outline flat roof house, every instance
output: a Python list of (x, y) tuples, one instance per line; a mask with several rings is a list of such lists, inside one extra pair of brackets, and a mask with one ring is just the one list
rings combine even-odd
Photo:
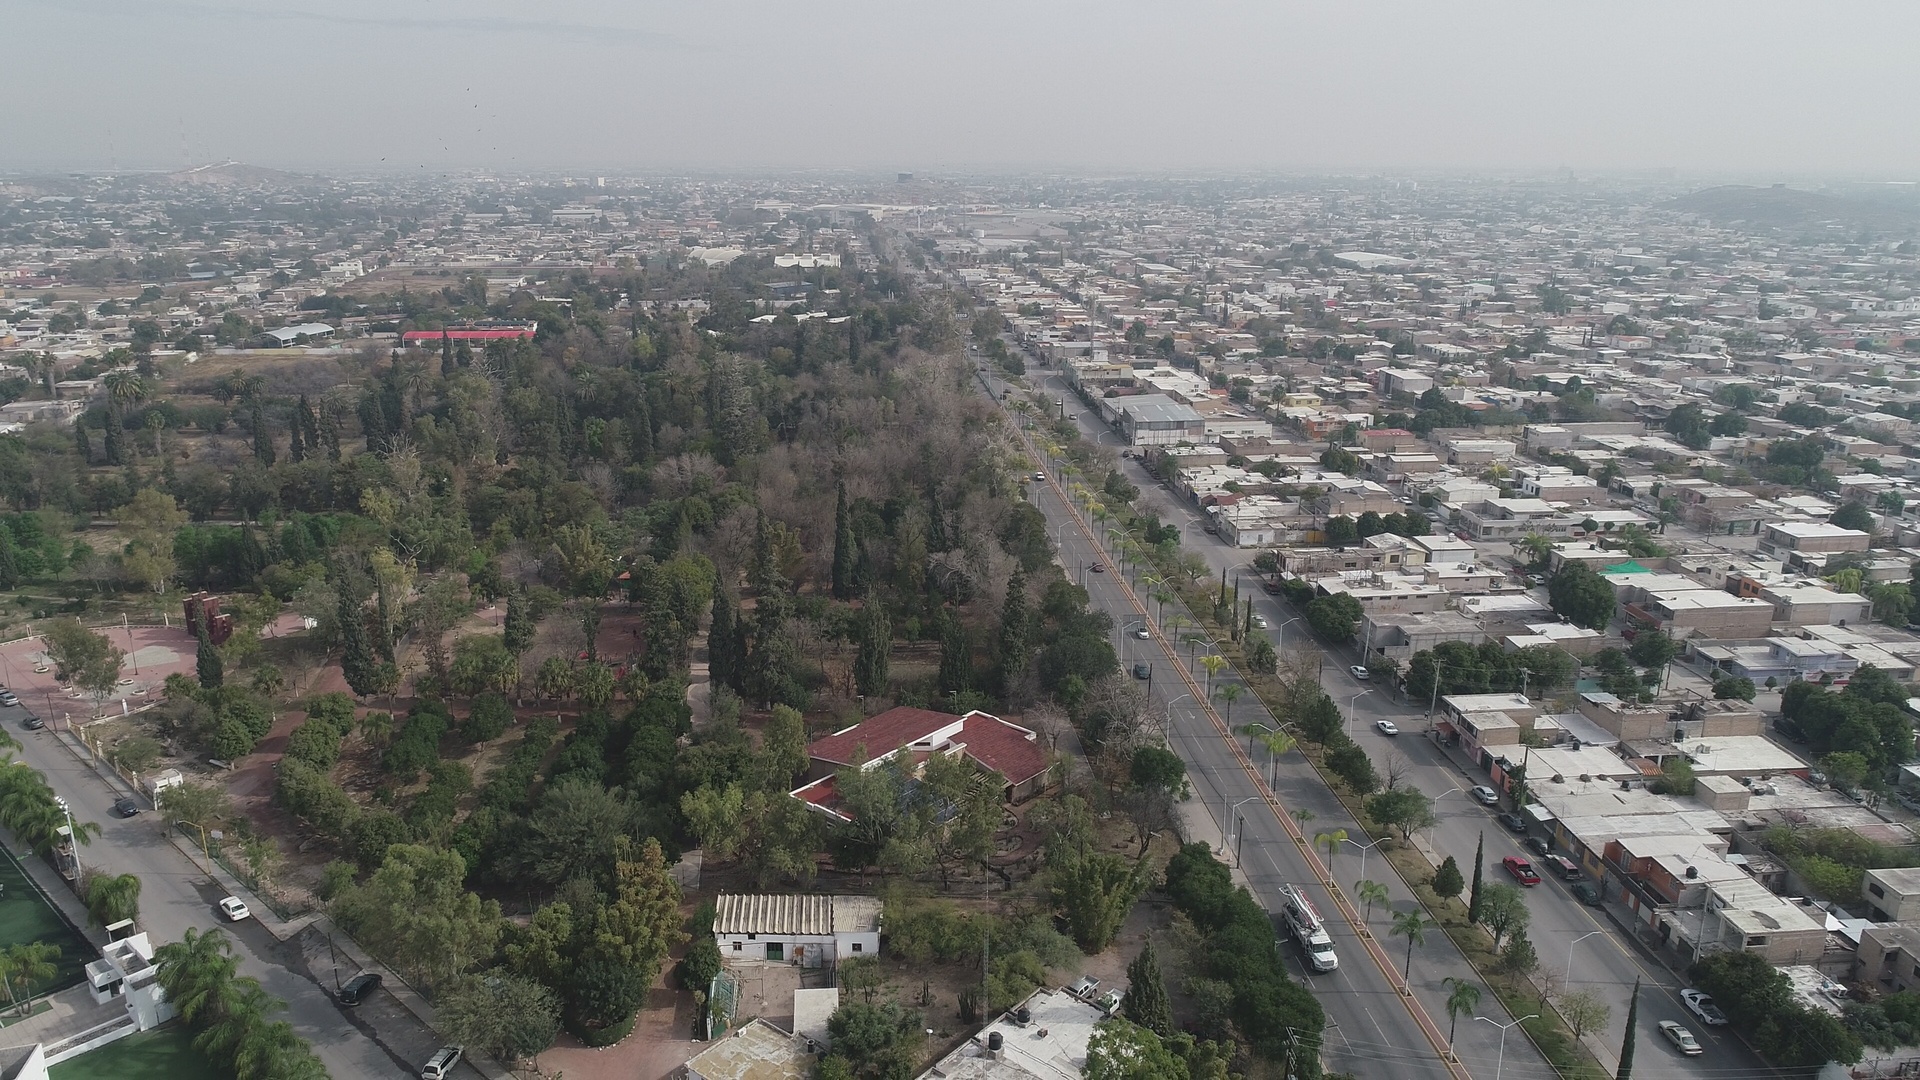
[(1845, 528), (1825, 522), (1791, 522), (1767, 524), (1762, 528), (1758, 548), (1761, 553), (1770, 557), (1783, 559), (1795, 553), (1816, 552), (1867, 551), (1869, 546), (1869, 535), (1864, 532)]
[(1133, 396), (1118, 406), (1121, 429), (1131, 445), (1164, 445), (1184, 442), (1203, 443), (1208, 441), (1205, 419), (1193, 408), (1164, 395)]
[(1884, 922), (1920, 923), (1920, 868), (1895, 868), (1868, 869), (1865, 873), (1862, 891), (1866, 899), (1873, 919)]

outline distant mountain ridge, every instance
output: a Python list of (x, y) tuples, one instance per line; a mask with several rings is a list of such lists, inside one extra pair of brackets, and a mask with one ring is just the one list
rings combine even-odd
[(1768, 229), (1799, 228), (1835, 223), (1849, 226), (1910, 232), (1920, 227), (1920, 199), (1911, 207), (1885, 201), (1794, 189), (1780, 185), (1766, 188), (1740, 185), (1729, 185), (1700, 190), (1674, 199), (1667, 204), (1669, 208), (1698, 214), (1722, 225), (1740, 225)]

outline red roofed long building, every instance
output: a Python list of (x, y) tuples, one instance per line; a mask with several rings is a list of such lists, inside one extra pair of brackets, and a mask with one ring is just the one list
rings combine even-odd
[(1013, 804), (1033, 797), (1046, 787), (1053, 761), (1035, 732), (977, 710), (962, 716), (909, 707), (897, 707), (813, 742), (809, 747), (809, 783), (790, 794), (835, 817), (844, 817), (834, 808), (838, 800), (833, 774), (848, 767), (872, 768), (900, 753), (912, 755), (916, 763), (933, 754), (961, 755), (981, 770), (997, 773), (1005, 780), (1004, 800)]
[(401, 337), (402, 345), (428, 347), (444, 342), (461, 343), (484, 343), (503, 340), (532, 339), (535, 335), (537, 327), (534, 323), (516, 324), (503, 325), (483, 325), (455, 327), (433, 330), (414, 330), (404, 332)]

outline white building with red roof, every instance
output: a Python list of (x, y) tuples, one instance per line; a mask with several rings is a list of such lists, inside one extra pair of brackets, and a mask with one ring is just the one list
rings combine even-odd
[(960, 755), (980, 769), (1000, 775), (1005, 782), (1003, 798), (1008, 802), (1021, 802), (1044, 790), (1053, 763), (1035, 732), (977, 710), (961, 716), (908, 707), (897, 707), (813, 742), (809, 747), (809, 783), (790, 794), (827, 814), (841, 818), (833, 774), (850, 767), (869, 769), (902, 754), (912, 757), (912, 772), (930, 755)]

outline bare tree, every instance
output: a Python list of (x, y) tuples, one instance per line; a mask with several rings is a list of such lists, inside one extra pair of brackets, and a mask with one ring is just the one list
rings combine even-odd
[(1068, 730), (1069, 723), (1065, 710), (1050, 700), (1034, 703), (1022, 714), (1025, 726), (1034, 731), (1045, 741), (1049, 750), (1057, 750), (1061, 735)]
[(1410, 776), (1413, 766), (1409, 759), (1397, 749), (1389, 749), (1382, 763), (1381, 771), (1384, 782), (1384, 790), (1394, 790), (1399, 784)]

